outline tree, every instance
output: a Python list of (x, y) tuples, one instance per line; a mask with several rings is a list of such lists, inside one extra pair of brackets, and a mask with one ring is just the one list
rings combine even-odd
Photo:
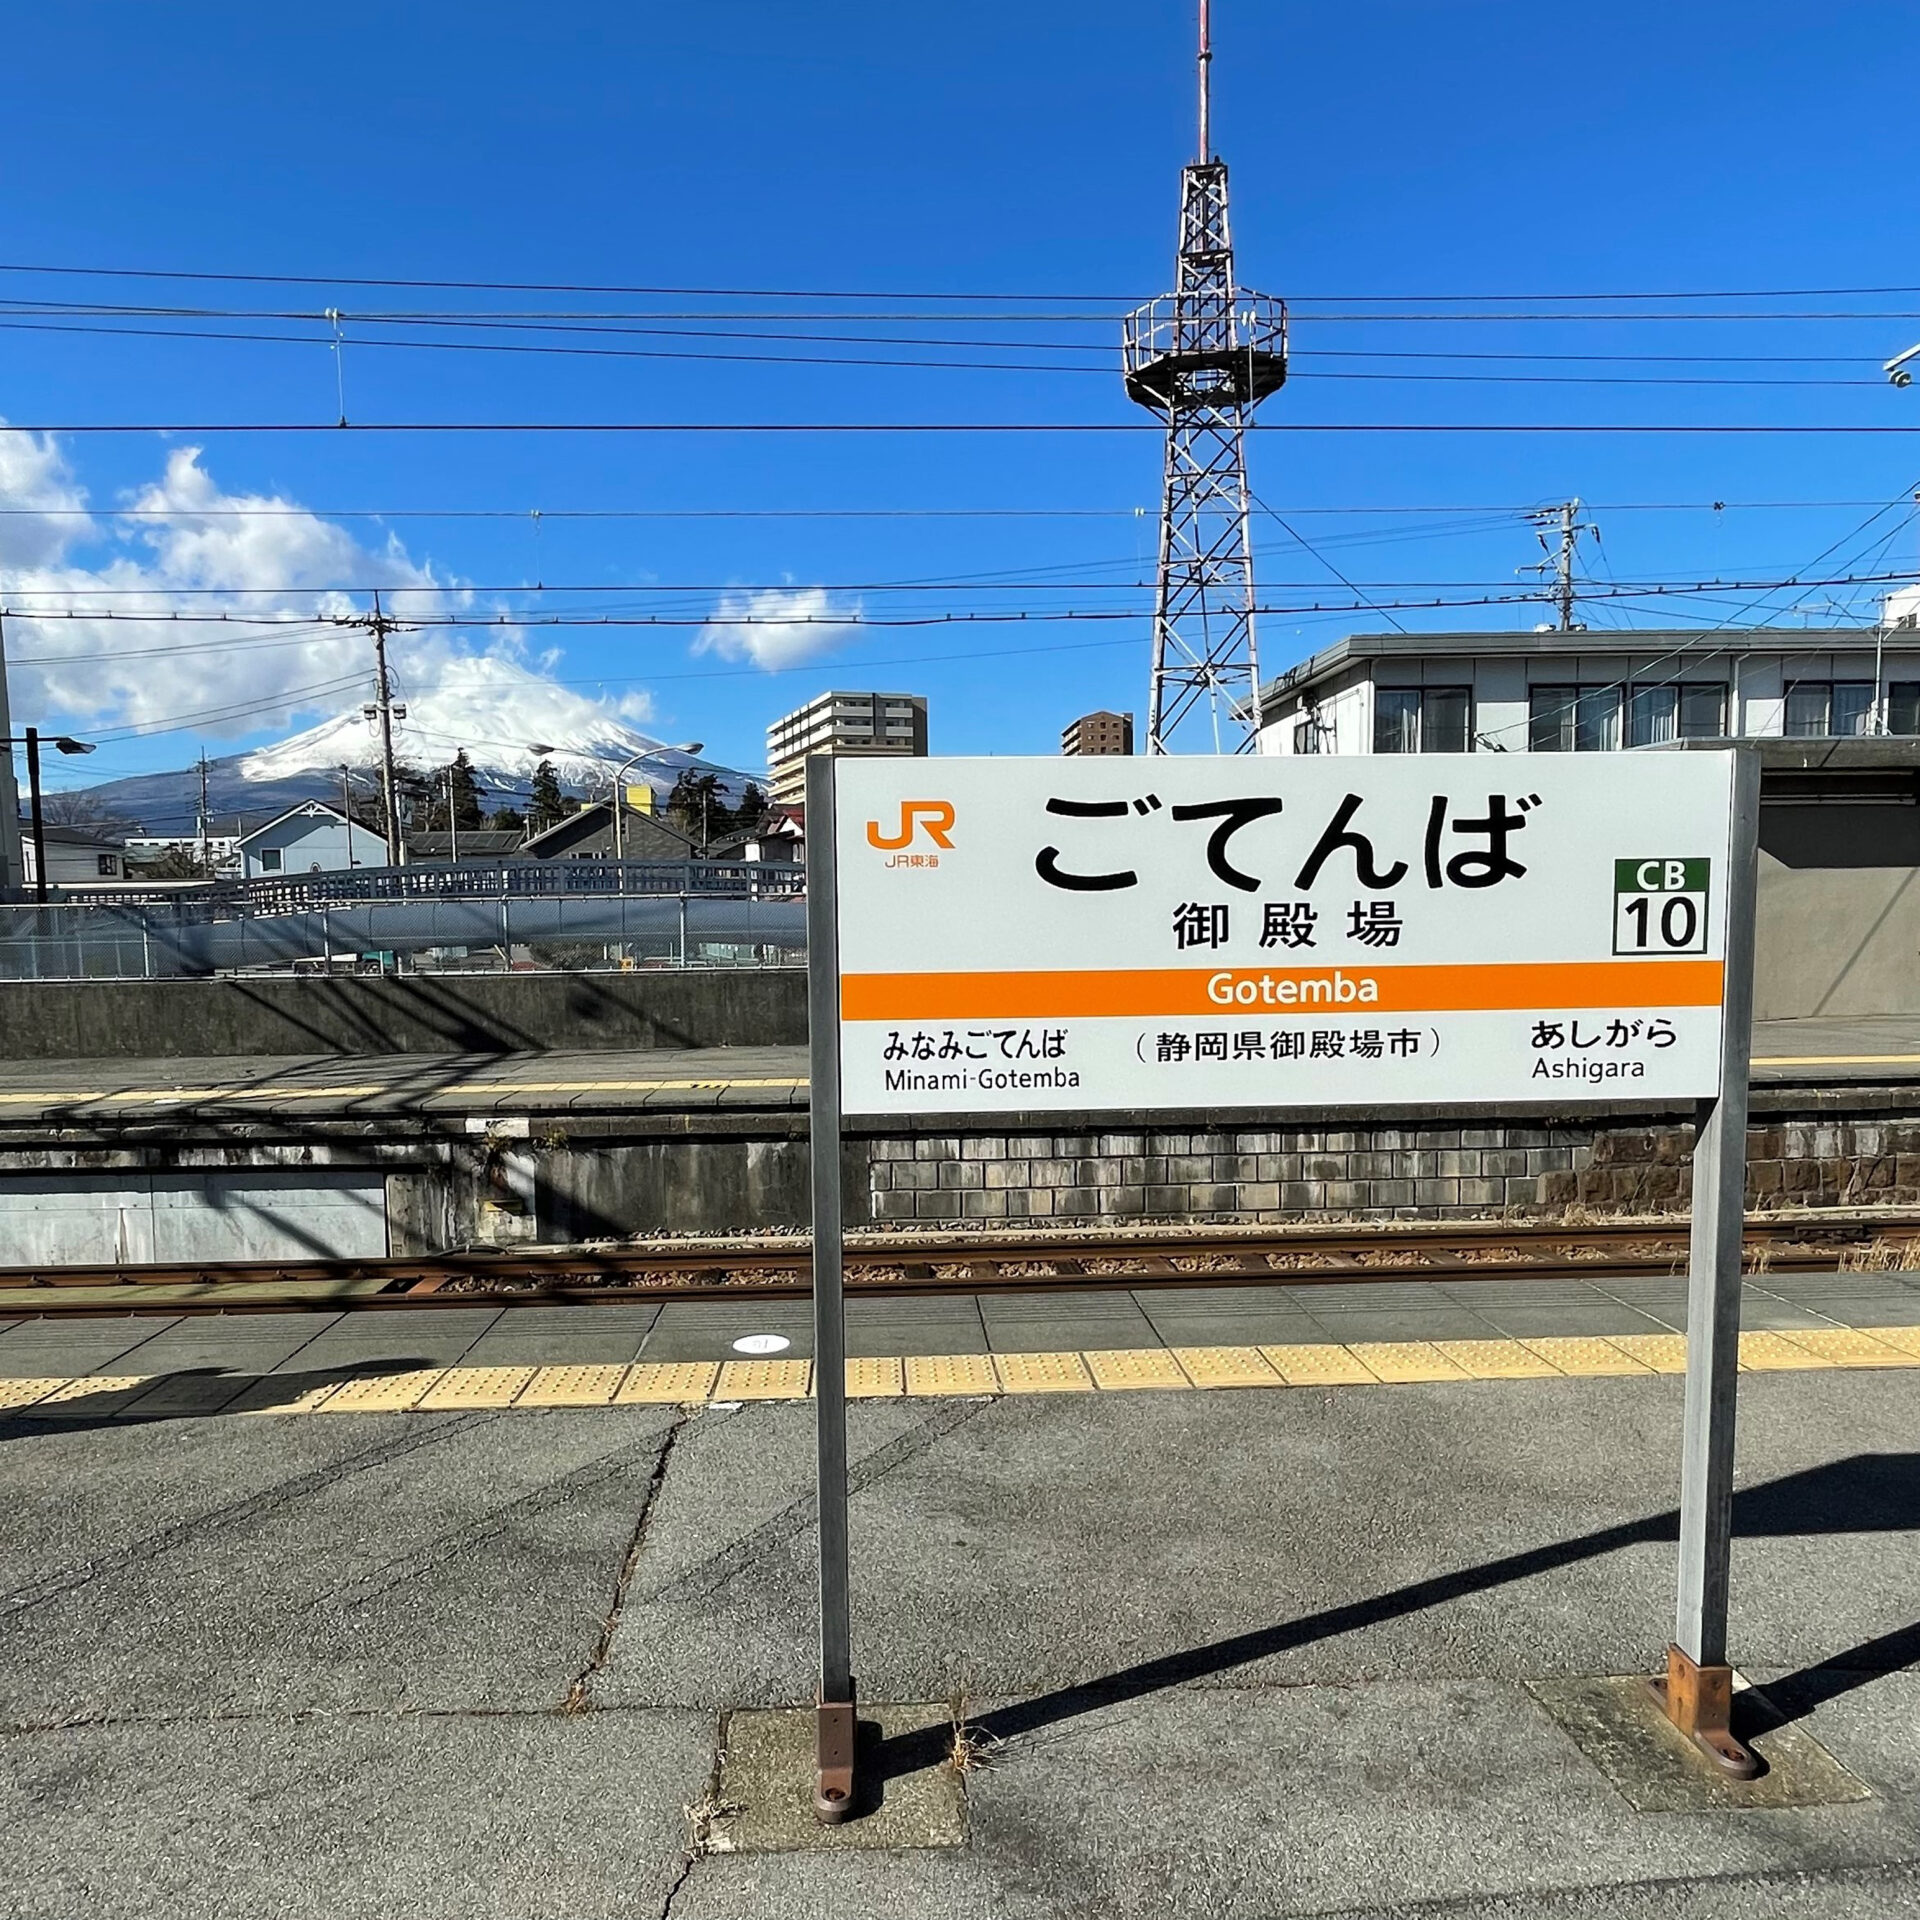
[(433, 776), (434, 799), (428, 818), (428, 830), (446, 832), (449, 828), (448, 794), (452, 794), (452, 823), (462, 831), (477, 830), (482, 824), (481, 792), (465, 749), (460, 748), (451, 763)]
[(502, 807), (485, 816), (484, 825), (495, 830), (521, 832), (526, 831), (526, 819), (521, 810), (513, 807)]
[(733, 811), (733, 824), (736, 829), (750, 829), (763, 824), (771, 810), (771, 803), (765, 791), (750, 778), (743, 787), (739, 801)]
[(101, 838), (122, 840), (141, 831), (137, 824), (83, 791), (45, 792), (42, 799), (42, 816), (47, 824), (66, 826), (94, 834)]
[(564, 793), (551, 761), (543, 758), (536, 767), (532, 776), (527, 817), (529, 832), (538, 835), (578, 810), (579, 802)]
[(732, 820), (716, 773), (689, 767), (680, 773), (668, 798), (667, 813), (688, 836), (704, 846), (714, 835), (725, 832)]
[(186, 845), (173, 845), (153, 859), (138, 863), (128, 862), (129, 871), (154, 880), (182, 880), (208, 877), (207, 871), (202, 868), (194, 852)]

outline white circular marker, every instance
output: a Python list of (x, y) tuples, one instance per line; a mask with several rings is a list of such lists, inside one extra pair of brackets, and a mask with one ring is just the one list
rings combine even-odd
[(749, 1334), (732, 1342), (732, 1348), (735, 1352), (757, 1356), (772, 1355), (786, 1351), (792, 1344), (789, 1338), (775, 1334)]

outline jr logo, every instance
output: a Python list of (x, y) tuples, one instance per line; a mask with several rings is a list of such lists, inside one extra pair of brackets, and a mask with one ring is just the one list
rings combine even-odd
[(872, 820), (866, 823), (866, 836), (869, 844), (876, 849), (894, 851), (909, 848), (918, 832), (924, 831), (929, 841), (940, 849), (951, 850), (952, 844), (949, 835), (956, 819), (953, 803), (943, 801), (909, 800), (901, 802), (898, 831), (890, 835), (882, 833), (880, 821)]

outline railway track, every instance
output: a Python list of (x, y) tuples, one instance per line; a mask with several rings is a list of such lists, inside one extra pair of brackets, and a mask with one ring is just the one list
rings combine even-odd
[[(1079, 1232), (946, 1238), (866, 1236), (846, 1249), (846, 1277), (851, 1293), (893, 1296), (1041, 1288), (1082, 1289), (1327, 1284), (1402, 1280), (1602, 1278), (1671, 1274), (1686, 1268), (1688, 1226), (1681, 1220), (1580, 1225), (1486, 1223), (1203, 1232)], [(0, 1319), (21, 1314), (260, 1311), (321, 1306), (436, 1309), (453, 1306), (641, 1303), (701, 1297), (780, 1300), (809, 1294), (809, 1255), (804, 1240), (790, 1239), (768, 1245), (660, 1243), (499, 1253), (482, 1251), (377, 1259), (0, 1268)], [(1877, 1213), (1750, 1221), (1745, 1236), (1749, 1272), (1818, 1270), (1837, 1266), (1920, 1267), (1920, 1216)]]

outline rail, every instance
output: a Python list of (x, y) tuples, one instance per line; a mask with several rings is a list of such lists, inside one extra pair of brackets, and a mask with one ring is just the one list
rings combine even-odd
[[(1687, 1268), (1689, 1224), (1678, 1218), (1588, 1225), (1491, 1223), (1192, 1235), (1047, 1233), (1014, 1239), (979, 1235), (942, 1239), (874, 1233), (859, 1236), (845, 1253), (848, 1290), (878, 1296), (1028, 1291), (1466, 1280), (1540, 1281), (1679, 1274)], [(0, 1315), (161, 1311), (171, 1314), (273, 1309), (627, 1303), (724, 1295), (732, 1300), (802, 1298), (810, 1293), (810, 1248), (798, 1235), (763, 1246), (616, 1246), (512, 1252), (468, 1251), (377, 1259), (0, 1268)], [(1753, 1272), (1823, 1271), (1849, 1259), (1898, 1265), (1920, 1257), (1920, 1216), (1867, 1213), (1835, 1218), (1748, 1221), (1745, 1244)]]

